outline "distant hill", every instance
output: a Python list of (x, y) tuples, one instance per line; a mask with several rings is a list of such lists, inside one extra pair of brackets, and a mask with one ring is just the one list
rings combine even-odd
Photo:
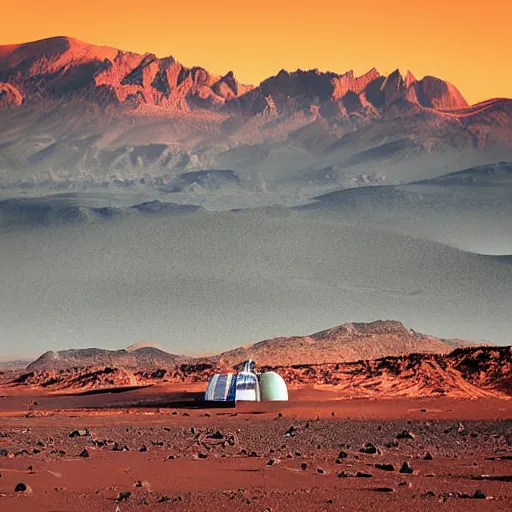
[(104, 366), (131, 369), (137, 369), (171, 367), (184, 358), (178, 355), (174, 355), (153, 347), (143, 347), (133, 350), (107, 350), (95, 348), (66, 350), (56, 352), (48, 351), (26, 367), (27, 371), (60, 370), (64, 370), (72, 368), (91, 368)]
[(456, 340), (445, 340), (415, 332), (397, 321), (376, 321), (369, 323), (349, 323), (307, 336), (299, 337), (280, 337), (262, 341), (252, 345), (239, 347), (214, 356), (202, 357), (194, 357), (170, 354), (153, 346), (132, 346), (122, 350), (107, 350), (95, 348), (47, 352), (26, 367), (27, 371), (58, 370), (73, 368), (89, 368), (105, 366), (130, 369), (156, 369), (174, 367), (179, 364), (195, 364), (206, 363), (221, 368), (232, 367), (249, 358), (254, 359), (259, 366), (279, 366), (303, 364), (320, 364), (375, 359), (383, 357), (406, 355), (412, 353), (428, 353), (445, 354), (457, 347), (468, 346), (471, 342)]
[(213, 359), (219, 367), (231, 367), (248, 358), (254, 359), (258, 365), (267, 365), (271, 366), (284, 365), (319, 364), (375, 359), (390, 356), (398, 356), (413, 353), (427, 353), (446, 354), (458, 346), (468, 346), (470, 342), (445, 340), (415, 332), (397, 321), (377, 321), (369, 323), (349, 323), (307, 336), (297, 337), (280, 337), (262, 341), (249, 346), (240, 347), (223, 353)]

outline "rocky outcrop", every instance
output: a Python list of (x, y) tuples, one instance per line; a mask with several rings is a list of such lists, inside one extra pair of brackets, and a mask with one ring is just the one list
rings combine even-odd
[(215, 362), (220, 366), (231, 367), (248, 358), (254, 359), (261, 365), (280, 365), (319, 364), (352, 361), (363, 359), (376, 359), (380, 357), (405, 355), (413, 352), (445, 354), (453, 350), (454, 342), (425, 335), (406, 328), (402, 323), (395, 321), (377, 321), (369, 323), (350, 323), (303, 337), (281, 337), (262, 341), (253, 345), (238, 348), (219, 355)]

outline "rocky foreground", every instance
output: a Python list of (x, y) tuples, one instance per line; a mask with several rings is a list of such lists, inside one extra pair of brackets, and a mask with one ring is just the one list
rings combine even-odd
[(378, 510), (429, 510), (439, 505), (445, 510), (508, 511), (512, 480), (512, 425), (510, 421), (448, 421), (444, 420), (350, 421), (333, 418), (315, 418), (298, 420), (286, 412), (251, 418), (233, 411), (222, 412), (190, 410), (143, 418), (128, 418), (122, 423), (108, 420), (85, 426), (89, 420), (72, 415), (62, 424), (31, 424), (29, 419), (2, 427), (0, 439), (0, 509), (10, 511), (87, 510), (220, 510), (279, 511), (345, 510), (362, 512)]

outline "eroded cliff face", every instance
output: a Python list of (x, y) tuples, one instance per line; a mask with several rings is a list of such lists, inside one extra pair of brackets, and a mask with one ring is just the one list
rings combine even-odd
[[(334, 390), (340, 398), (417, 398), (443, 396), (457, 398), (481, 398), (485, 397), (512, 398), (512, 347), (482, 347), (460, 348), (446, 354), (412, 354), (401, 356), (341, 363), (264, 366), (259, 368), (263, 371), (272, 370), (282, 375), (290, 389), (305, 387)], [(103, 367), (99, 368), (75, 368), (57, 371), (46, 370), (5, 374), (2, 379), (5, 386), (57, 391), (97, 389), (116, 387), (152, 385), (163, 383), (206, 383), (215, 372), (225, 370), (212, 363), (189, 362), (177, 364), (168, 368), (129, 370), (124, 368)]]

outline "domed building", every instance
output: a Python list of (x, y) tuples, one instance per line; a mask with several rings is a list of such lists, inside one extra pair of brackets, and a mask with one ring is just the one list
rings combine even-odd
[(255, 361), (248, 360), (240, 365), (241, 370), (237, 373), (218, 374), (212, 375), (205, 394), (205, 401), (225, 402), (248, 401), (288, 401), (288, 392), (286, 384), (282, 377), (275, 372), (271, 371), (260, 373), (255, 372)]

